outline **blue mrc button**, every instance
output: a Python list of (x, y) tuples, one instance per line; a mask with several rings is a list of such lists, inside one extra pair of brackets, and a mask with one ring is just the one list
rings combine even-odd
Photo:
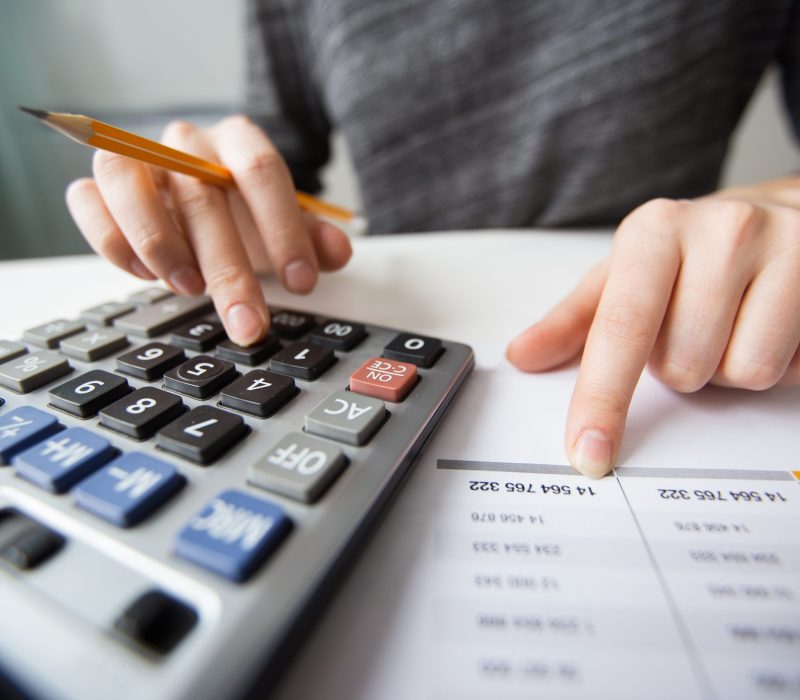
[(181, 489), (187, 480), (172, 465), (142, 453), (133, 452), (123, 455), (92, 475), (74, 490), (76, 505), (120, 527), (129, 527), (141, 521)]
[(32, 407), (24, 406), (0, 415), (0, 465), (8, 465), (16, 454), (62, 429), (54, 415), (48, 413)]
[(16, 455), (13, 462), (17, 475), (47, 490), (57, 493), (63, 493), (111, 459), (117, 453), (109, 441), (82, 428), (70, 428), (47, 438), (33, 447)]
[(260, 566), (291, 530), (292, 522), (277, 505), (237, 490), (227, 490), (212, 499), (186, 526), (179, 534), (176, 542), (175, 551), (177, 555), (220, 575), (237, 582), (245, 580)]

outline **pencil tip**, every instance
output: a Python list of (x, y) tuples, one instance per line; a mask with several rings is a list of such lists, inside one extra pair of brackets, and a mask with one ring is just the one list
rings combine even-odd
[(44, 119), (48, 117), (50, 113), (46, 111), (27, 107), (22, 106), (18, 104), (18, 109), (31, 115), (39, 119)]

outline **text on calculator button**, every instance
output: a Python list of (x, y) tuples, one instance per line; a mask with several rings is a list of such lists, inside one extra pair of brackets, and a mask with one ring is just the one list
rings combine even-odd
[(400, 362), (378, 357), (372, 357), (353, 373), (350, 378), (350, 391), (393, 402), (398, 402), (403, 400), (415, 385), (417, 381), (417, 367), (413, 364)]
[(237, 490), (227, 490), (214, 497), (184, 528), (179, 534), (175, 546), (175, 554), (228, 579), (239, 582), (245, 580), (258, 568), (283, 540), (291, 529), (292, 523), (279, 506)]

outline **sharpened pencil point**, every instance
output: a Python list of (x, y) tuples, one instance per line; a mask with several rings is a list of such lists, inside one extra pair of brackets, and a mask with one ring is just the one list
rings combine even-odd
[(31, 108), (25, 107), (18, 104), (18, 109), (31, 115), (39, 119), (44, 119), (48, 117), (50, 113), (47, 111)]

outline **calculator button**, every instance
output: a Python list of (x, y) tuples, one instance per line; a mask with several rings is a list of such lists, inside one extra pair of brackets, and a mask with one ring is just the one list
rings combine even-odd
[(81, 314), (81, 319), (88, 323), (104, 326), (109, 326), (117, 318), (132, 312), (136, 310), (136, 306), (132, 303), (116, 302), (107, 302), (85, 310)]
[(337, 320), (332, 319), (316, 326), (309, 333), (309, 339), (319, 344), (327, 346), (340, 351), (349, 351), (359, 344), (368, 335), (363, 324)]
[(272, 414), (299, 392), (292, 378), (277, 374), (264, 370), (252, 370), (228, 386), (222, 391), (220, 405), (261, 417), (266, 417)]
[(356, 392), (387, 401), (398, 402), (403, 400), (417, 383), (417, 369), (414, 364), (399, 362), (378, 357), (372, 357), (350, 376), (350, 392)]
[(119, 356), (116, 361), (118, 371), (132, 376), (150, 381), (160, 378), (165, 372), (185, 360), (185, 353), (181, 349), (159, 342), (152, 342)]
[(70, 372), (72, 368), (64, 357), (56, 352), (45, 350), (19, 357), (0, 365), (0, 385), (21, 393), (28, 393)]
[(159, 335), (192, 318), (211, 309), (212, 303), (208, 297), (202, 296), (197, 297), (171, 296), (165, 300), (140, 307), (136, 312), (114, 320), (114, 326), (128, 333), (150, 337)]
[(296, 340), (306, 333), (315, 323), (314, 317), (310, 315), (296, 312), (284, 311), (278, 311), (272, 315), (270, 331), (282, 338)]
[(168, 423), (180, 416), (185, 410), (182, 400), (174, 394), (152, 387), (145, 387), (137, 390), (100, 411), (100, 422), (103, 426), (137, 439), (147, 439)]
[(35, 568), (42, 564), (61, 549), (65, 541), (61, 535), (16, 510), (8, 508), (0, 511), (0, 558), (20, 570), (27, 570)]
[(162, 287), (149, 287), (140, 290), (132, 294), (128, 298), (129, 301), (137, 304), (152, 304), (173, 296), (172, 292)]
[(377, 399), (346, 391), (341, 391), (332, 394), (312, 410), (305, 418), (305, 430), (310, 433), (354, 445), (364, 445), (382, 424), (386, 417), (385, 403)]
[(13, 462), (17, 475), (49, 491), (56, 493), (63, 493), (113, 458), (117, 452), (108, 441), (82, 428), (70, 428), (48, 438), (42, 442), (16, 455)]
[(248, 433), (248, 428), (241, 417), (211, 406), (201, 406), (193, 409), (161, 430), (157, 436), (157, 443), (159, 447), (196, 463), (205, 465), (210, 463), (244, 437)]
[(341, 449), (334, 445), (301, 433), (292, 433), (287, 435), (277, 443), (260, 459), (252, 466), (249, 475), (249, 483), (306, 503), (311, 503), (319, 499), (339, 475), (347, 464), (346, 458)]
[(167, 654), (180, 643), (196, 624), (198, 616), (194, 609), (173, 597), (159, 590), (151, 590), (139, 596), (115, 621), (113, 627), (116, 633), (133, 642), (161, 655)]
[(236, 362), (252, 366), (256, 365), (267, 359), (283, 347), (276, 337), (272, 335), (268, 335), (264, 340), (254, 345), (245, 347), (236, 344), (229, 340), (224, 341), (217, 346), (216, 355), (221, 358), (232, 362)]
[(166, 387), (199, 399), (205, 399), (215, 394), (222, 388), (238, 376), (233, 364), (207, 355), (197, 355), (171, 370), (164, 375), (164, 383)]
[(388, 358), (413, 363), (419, 367), (428, 368), (433, 366), (443, 352), (441, 340), (434, 338), (403, 333), (398, 335), (384, 348), (383, 355)]
[(7, 465), (11, 463), (11, 458), (20, 452), (51, 435), (59, 431), (61, 427), (58, 423), (56, 417), (51, 414), (29, 406), (24, 406), (3, 414), (0, 418), (0, 465)]
[(198, 320), (185, 324), (173, 332), (171, 342), (176, 345), (199, 352), (203, 352), (212, 348), (227, 337), (221, 323), (213, 321)]
[(175, 553), (182, 558), (233, 581), (240, 582), (252, 575), (285, 538), (292, 528), (292, 523), (281, 508), (275, 504), (236, 490), (227, 490), (214, 497), (185, 527), (179, 534), (175, 546)]
[(76, 505), (120, 527), (129, 527), (143, 520), (182, 488), (187, 480), (171, 465), (143, 453), (133, 452), (119, 457), (78, 485), (74, 492)]
[(270, 362), (270, 367), (273, 371), (278, 372), (306, 380), (316, 379), (336, 362), (335, 353), (331, 349), (308, 343), (292, 343), (273, 356)]
[(26, 353), (27, 349), (25, 345), (21, 343), (13, 341), (0, 340), (0, 364), (16, 358)]
[(126, 380), (122, 377), (103, 370), (92, 370), (54, 388), (49, 392), (52, 406), (77, 416), (85, 418), (95, 414), (102, 408), (129, 393), (131, 389)]
[(60, 343), (60, 349), (63, 354), (85, 361), (95, 361), (107, 356), (116, 351), (125, 347), (129, 344), (127, 337), (124, 333), (113, 329), (102, 329), (100, 330), (91, 330), (72, 337)]
[(50, 349), (54, 349), (58, 347), (60, 341), (70, 336), (85, 330), (84, 324), (77, 321), (71, 321), (63, 319), (58, 319), (34, 328), (27, 330), (22, 334), (25, 341)]

